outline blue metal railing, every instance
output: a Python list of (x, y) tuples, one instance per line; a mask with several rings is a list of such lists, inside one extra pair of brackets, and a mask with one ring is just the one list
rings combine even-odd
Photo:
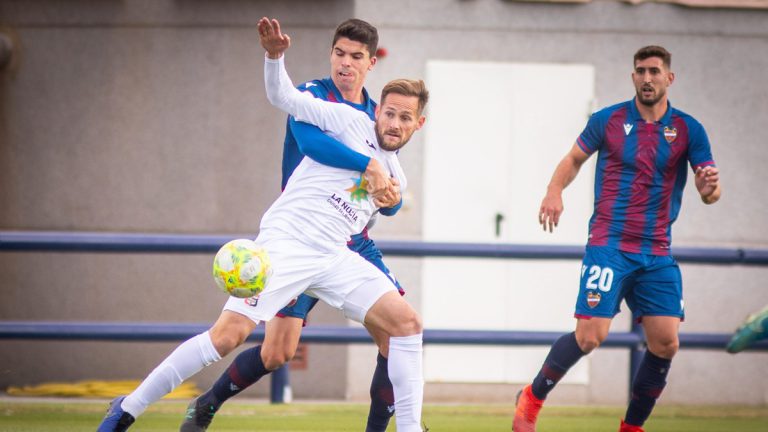
[[(213, 253), (223, 244), (234, 238), (248, 238), (254, 235), (198, 235), (97, 232), (44, 232), (0, 231), (0, 251), (79, 252), (160, 253)], [(139, 341), (174, 341), (185, 340), (208, 329), (208, 324), (35, 322), (0, 321), (0, 339), (33, 339)], [(382, 252), (391, 256), (425, 257), (458, 257), (514, 259), (582, 259), (584, 246), (492, 244), (400, 241), (376, 241)], [(424, 344), (523, 345), (551, 345), (563, 332), (425, 329)], [(740, 248), (674, 248), (673, 253), (678, 262), (715, 264), (768, 265), (768, 250)], [(331, 343), (371, 343), (370, 335), (362, 328), (310, 326), (302, 330), (302, 342)], [(610, 334), (602, 346), (627, 348), (631, 350), (630, 368), (630, 381), (634, 375), (643, 351), (643, 337), (638, 325), (630, 332), (615, 332)], [(681, 348), (724, 349), (731, 335), (726, 334), (680, 333)], [(288, 378), (285, 370), (280, 374), (273, 374), (272, 402), (282, 401), (282, 396), (274, 393), (281, 392)], [(249, 340), (263, 340), (263, 326), (254, 331)], [(753, 350), (768, 350), (768, 341), (762, 341), (754, 345)]]
[[(146, 341), (165, 342), (186, 340), (209, 329), (211, 323), (142, 323), (120, 322), (86, 322), (0, 321), (0, 339), (35, 340), (125, 341)], [(531, 331), (463, 330), (453, 329), (425, 329), (424, 342), (428, 344), (507, 345), (520, 345), (525, 346), (548, 345), (555, 341), (564, 332)], [(314, 343), (370, 343), (371, 339), (366, 330), (360, 327), (324, 326), (313, 325), (303, 329), (301, 338), (303, 342)], [(688, 348), (711, 349), (724, 349), (731, 336), (726, 334), (691, 333), (680, 333), (681, 344)], [(631, 332), (612, 332), (601, 346), (606, 347), (621, 348), (632, 347), (643, 343), (642, 335)], [(262, 340), (264, 336), (264, 326), (260, 326), (248, 337), (250, 341)], [(753, 349), (760, 350), (768, 350), (768, 340), (757, 342)]]
[[(234, 238), (254, 238), (254, 234), (221, 235), (157, 234), (102, 232), (19, 231), (0, 231), (0, 251), (81, 252), (186, 253), (197, 253), (216, 252), (221, 245)], [(396, 256), (421, 257), (449, 257), (540, 259), (581, 259), (584, 251), (584, 246), (466, 243), (406, 241), (392, 241), (378, 240), (377, 244), (384, 254)], [(676, 260), (680, 262), (718, 264), (768, 265), (768, 250), (749, 248), (703, 248), (682, 247), (672, 249)]]

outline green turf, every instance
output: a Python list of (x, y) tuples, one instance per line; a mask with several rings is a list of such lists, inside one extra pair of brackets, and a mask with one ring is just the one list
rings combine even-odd
[[(331, 432), (362, 431), (368, 408), (361, 404), (296, 403), (287, 405), (270, 405), (258, 402), (249, 403), (233, 402), (224, 407), (215, 420), (210, 431), (239, 431), (281, 432), (320, 431)], [(69, 432), (94, 431), (106, 407), (106, 402), (96, 403), (56, 399), (54, 403), (7, 399), (0, 402), (0, 432)], [(768, 407), (672, 407), (660, 406), (646, 425), (647, 432), (768, 432)], [(512, 407), (504, 405), (426, 405), (424, 412), (424, 419), (432, 432), (478, 432), (509, 431)], [(617, 431), (619, 419), (623, 414), (623, 407), (546, 407), (541, 415), (538, 429), (543, 432), (582, 432)], [(162, 402), (150, 408), (133, 426), (131, 431), (177, 431), (186, 406), (184, 402)], [(395, 431), (393, 424), (388, 431)]]

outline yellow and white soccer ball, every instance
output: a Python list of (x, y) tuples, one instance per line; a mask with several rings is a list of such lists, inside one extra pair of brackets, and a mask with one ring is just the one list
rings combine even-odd
[(246, 298), (256, 296), (263, 291), (272, 273), (269, 257), (265, 249), (257, 245), (254, 241), (246, 239), (237, 239), (228, 242), (220, 248), (214, 259), (213, 266), (213, 277), (218, 287), (223, 291), (235, 297)]

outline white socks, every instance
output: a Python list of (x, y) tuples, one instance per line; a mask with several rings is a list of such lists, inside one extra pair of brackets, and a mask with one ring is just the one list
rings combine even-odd
[(422, 333), (404, 337), (391, 337), (389, 345), (388, 371), (390, 380), (393, 385), (395, 404), (395, 419), (398, 432), (421, 432), (421, 415), (423, 400), (423, 385), (424, 387), (422, 364)]
[(184, 381), (197, 373), (203, 368), (221, 359), (213, 345), (208, 330), (182, 343), (159, 365), (155, 368), (135, 390), (122, 401), (121, 408), (136, 418), (144, 412), (147, 407), (169, 393)]

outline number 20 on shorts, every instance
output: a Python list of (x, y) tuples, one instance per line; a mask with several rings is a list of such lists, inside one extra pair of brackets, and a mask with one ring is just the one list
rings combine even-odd
[[(600, 291), (607, 292), (611, 289), (614, 276), (613, 270), (609, 267), (602, 267), (595, 265), (589, 266), (589, 275), (585, 285), (585, 289), (599, 289)], [(587, 270), (587, 266), (582, 266), (582, 278)]]

